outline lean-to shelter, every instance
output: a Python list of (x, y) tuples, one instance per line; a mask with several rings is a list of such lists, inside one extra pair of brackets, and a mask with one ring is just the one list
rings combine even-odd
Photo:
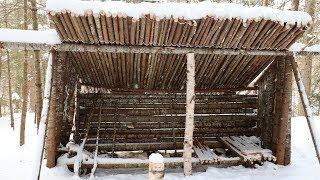
[[(83, 167), (118, 168), (143, 168), (147, 166), (147, 159), (122, 157), (119, 152), (142, 152), (147, 154), (157, 151), (167, 155), (164, 162), (167, 168), (185, 167), (185, 174), (191, 173), (191, 166), (211, 165), (224, 167), (232, 165), (260, 163), (264, 161), (271, 161), (285, 165), (290, 163), (290, 126), (292, 67), (293, 54), (288, 51), (289, 47), (301, 37), (311, 23), (310, 15), (302, 12), (282, 11), (265, 7), (246, 7), (235, 4), (220, 4), (207, 1), (199, 3), (143, 3), (135, 4), (120, 2), (92, 2), (73, 0), (47, 0), (47, 12), (61, 42), (49, 44), (44, 42), (12, 42), (8, 40), (2, 43), (3, 48), (32, 49), (51, 49), (52, 77), (49, 116), (47, 126), (46, 153), (48, 167), (54, 167), (59, 156), (66, 151), (58, 160), (70, 166), (81, 163)], [(84, 153), (88, 158), (82, 159)], [(71, 152), (77, 152), (74, 157)]]

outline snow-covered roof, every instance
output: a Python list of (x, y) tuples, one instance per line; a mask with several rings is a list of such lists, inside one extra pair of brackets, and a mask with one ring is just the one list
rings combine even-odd
[(113, 14), (122, 13), (137, 19), (144, 14), (153, 14), (161, 18), (173, 16), (174, 17), (182, 17), (187, 20), (196, 19), (200, 19), (208, 15), (219, 18), (239, 18), (245, 20), (265, 19), (294, 25), (295, 23), (303, 25), (306, 25), (312, 21), (311, 16), (306, 12), (282, 10), (275, 9), (268, 7), (256, 6), (258, 7), (248, 7), (233, 3), (216, 3), (208, 1), (205, 1), (197, 3), (176, 3), (172, 2), (156, 3), (143, 2), (137, 4), (115, 1), (108, 1), (104, 2), (96, 1), (67, 0), (47, 0), (47, 5), (46, 7), (47, 11), (51, 11), (60, 12), (64, 10), (68, 10), (79, 15), (83, 15), (88, 10), (92, 10), (93, 13), (108, 12)]
[(0, 42), (9, 42), (26, 43), (45, 44), (52, 45), (61, 43), (61, 41), (56, 30), (52, 29), (40, 31), (31, 30), (27, 30), (13, 29), (0, 28)]

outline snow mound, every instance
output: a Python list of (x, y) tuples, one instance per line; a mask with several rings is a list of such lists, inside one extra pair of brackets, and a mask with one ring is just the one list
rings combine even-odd
[(245, 20), (254, 20), (263, 18), (294, 25), (295, 23), (305, 25), (312, 22), (311, 16), (307, 12), (293, 11), (284, 11), (267, 7), (258, 6), (254, 7), (248, 7), (233, 3), (217, 3), (206, 1), (195, 3), (178, 3), (170, 2), (154, 3), (144, 2), (136, 4), (116, 1), (98, 2), (100, 1), (60, 0), (47, 0), (46, 10), (60, 12), (63, 10), (68, 10), (74, 13), (83, 15), (86, 11), (90, 10), (94, 13), (99, 13), (102, 11), (116, 14), (117, 13), (122, 13), (137, 19), (143, 14), (153, 14), (161, 18), (173, 16), (174, 17), (182, 17), (185, 19), (199, 19), (209, 15), (219, 18), (239, 18)]
[(149, 161), (153, 163), (163, 163), (164, 161), (164, 159), (162, 155), (158, 153), (152, 153), (149, 157)]

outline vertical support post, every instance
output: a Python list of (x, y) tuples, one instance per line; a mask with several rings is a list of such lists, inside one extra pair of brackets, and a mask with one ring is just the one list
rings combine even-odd
[(57, 140), (56, 136), (57, 130), (57, 122), (56, 124), (57, 116), (57, 93), (58, 95), (57, 88), (57, 52), (53, 51), (52, 52), (52, 59), (53, 63), (52, 68), (52, 82), (51, 91), (50, 104), (50, 108), (48, 118), (47, 130), (46, 145), (47, 165), (48, 168), (52, 168), (56, 165), (57, 145), (56, 140)]
[(187, 56), (187, 72), (186, 93), (186, 119), (185, 126), (184, 147), (183, 155), (184, 167), (184, 176), (188, 176), (192, 175), (192, 155), (193, 139), (194, 123), (194, 119), (195, 97), (195, 64), (194, 53), (188, 53)]
[(286, 152), (288, 151), (287, 144), (289, 143), (287, 138), (288, 132), (288, 127), (290, 122), (291, 116), (291, 102), (292, 82), (291, 65), (290, 60), (286, 57), (281, 56), (276, 58), (278, 66), (276, 71), (280, 72), (277, 75), (277, 81), (280, 81), (276, 84), (280, 87), (275, 88), (280, 90), (279, 91), (278, 95), (280, 96), (280, 101), (277, 102), (277, 106), (280, 107), (279, 111), (275, 112), (279, 114), (277, 119), (278, 123), (277, 133), (276, 150), (277, 163), (283, 165), (289, 164), (289, 160), (285, 161), (286, 157), (286, 154), (291, 152)]
[(163, 180), (164, 178), (164, 160), (162, 155), (158, 153), (152, 153), (149, 157), (149, 165), (148, 180)]
[(306, 92), (304, 85), (302, 81), (301, 74), (296, 61), (295, 62), (294, 57), (290, 57), (293, 71), (297, 85), (299, 92), (302, 104), (304, 108), (304, 110), (306, 117), (308, 125), (312, 139), (316, 153), (319, 162), (320, 164), (320, 148), (319, 150), (320, 144), (320, 134), (318, 129), (316, 129), (314, 117), (313, 117), (310, 105)]

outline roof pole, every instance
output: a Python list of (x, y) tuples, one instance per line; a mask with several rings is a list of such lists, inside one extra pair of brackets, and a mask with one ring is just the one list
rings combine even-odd
[(192, 154), (193, 142), (194, 120), (195, 96), (195, 62), (194, 53), (188, 53), (187, 56), (187, 72), (186, 93), (186, 119), (185, 126), (184, 147), (183, 155), (184, 167), (184, 176), (188, 176), (192, 175)]
[(295, 61), (293, 56), (288, 57), (290, 58), (292, 66), (293, 71), (297, 85), (299, 92), (301, 100), (304, 110), (308, 125), (312, 139), (316, 153), (319, 162), (320, 164), (320, 153), (319, 155), (320, 149), (319, 150), (320, 145), (320, 132), (317, 128), (316, 130), (315, 122), (310, 105), (306, 92), (301, 76), (300, 70), (298, 66), (296, 61)]

